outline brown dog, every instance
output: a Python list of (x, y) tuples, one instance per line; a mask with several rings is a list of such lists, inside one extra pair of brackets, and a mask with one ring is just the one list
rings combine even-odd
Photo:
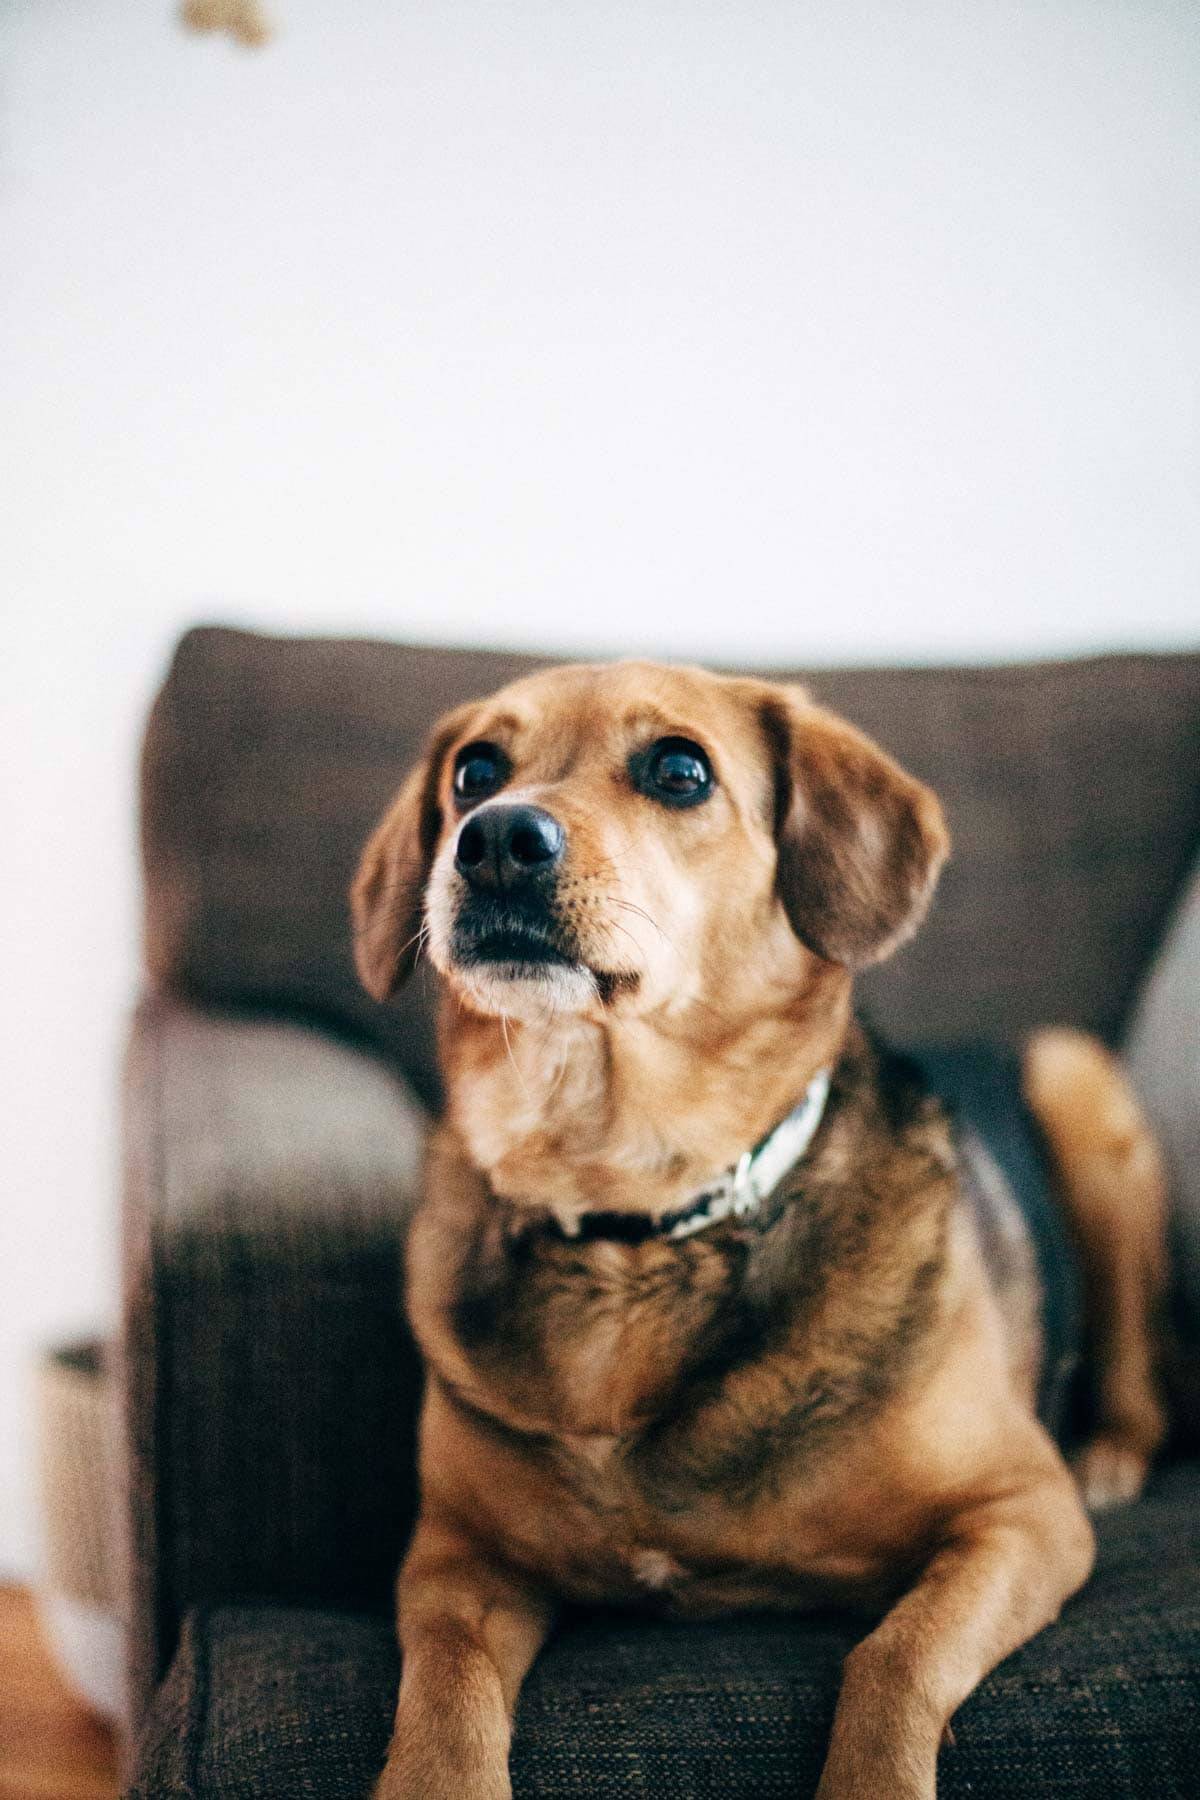
[[(421, 1514), (398, 1586), (404, 1676), (381, 1797), (489, 1800), (509, 1793), (507, 1754), (514, 1699), (560, 1599), (654, 1603), (685, 1614), (842, 1601), (883, 1615), (848, 1659), (820, 1791), (823, 1800), (933, 1796), (938, 1748), (952, 1712), (993, 1665), (1052, 1619), (1090, 1572), (1094, 1539), (1075, 1483), (1033, 1410), (1039, 1346), (1030, 1277), (998, 1283), (981, 1249), (944, 1112), (895, 1075), (852, 1020), (852, 973), (903, 944), (924, 915), (949, 844), (937, 799), (858, 732), (791, 687), (633, 663), (543, 672), (447, 717), (367, 847), (353, 894), (359, 972), (382, 1002), (425, 947), (447, 984), (440, 1034), (449, 1101), (409, 1244), (408, 1305), (429, 1373), (420, 1442)], [(1082, 1242), (1099, 1370), (1100, 1426), (1083, 1464), (1092, 1492), (1107, 1499), (1136, 1493), (1163, 1429), (1147, 1325), (1162, 1269), (1163, 1181), (1153, 1146), (1111, 1060), (1075, 1033), (1035, 1039), (1026, 1072)]]

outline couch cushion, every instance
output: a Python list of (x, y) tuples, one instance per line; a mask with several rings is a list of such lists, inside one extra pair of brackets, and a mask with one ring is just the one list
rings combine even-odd
[[(514, 1794), (549, 1800), (624, 1794), (683, 1800), (812, 1794), (819, 1773), (843, 1656), (857, 1635), (845, 1621), (750, 1617), (713, 1624), (674, 1624), (592, 1615), (566, 1623), (535, 1663), (519, 1705), (513, 1755)], [(1196, 1792), (1196, 1746), (1200, 1739), (1200, 1463), (1161, 1473), (1145, 1501), (1102, 1519), (1099, 1572), (1057, 1623), (1005, 1662), (961, 1708), (940, 1763), (940, 1800), (1027, 1800), (1033, 1795), (1088, 1800), (1180, 1800)], [(231, 1607), (192, 1615), (143, 1737), (131, 1794), (138, 1800), (167, 1795), (256, 1800), (303, 1793), (315, 1800), (355, 1800), (367, 1794), (387, 1744), (398, 1666), (387, 1620), (315, 1612)]]
[[(862, 983), (872, 1014), (897, 1042), (1015, 1037), (1035, 1023), (1058, 1019), (1114, 1037), (1200, 835), (1200, 789), (1189, 777), (1200, 735), (1200, 655), (1137, 655), (1005, 668), (821, 671), (807, 677), (818, 696), (859, 723), (942, 795), (956, 846), (930, 919), (913, 944)], [(376, 1007), (360, 990), (352, 967), (346, 889), (366, 834), (442, 711), (536, 666), (536, 658), (329, 639), (287, 640), (206, 628), (183, 638), (150, 722), (142, 765), (147, 954), (152, 976), (175, 992), (207, 1001), (300, 1008), (371, 1035), (399, 1060), (426, 1099), (437, 1092), (430, 1026), (433, 986), (422, 971), (389, 1008)]]

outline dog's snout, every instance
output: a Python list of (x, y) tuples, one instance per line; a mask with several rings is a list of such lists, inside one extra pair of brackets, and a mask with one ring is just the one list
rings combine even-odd
[(481, 808), (464, 822), (456, 843), (455, 866), (471, 886), (480, 889), (504, 890), (526, 884), (551, 872), (563, 855), (566, 837), (562, 827), (547, 811), (530, 805), (498, 805)]

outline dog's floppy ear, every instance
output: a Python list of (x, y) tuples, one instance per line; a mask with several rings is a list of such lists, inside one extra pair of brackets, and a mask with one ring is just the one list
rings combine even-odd
[(413, 768), (365, 846), (350, 892), (355, 964), (361, 983), (376, 1001), (385, 1001), (405, 981), (416, 963), (423, 917), (424, 893), (442, 824), (438, 790), (445, 751), (463, 726), (469, 709), (462, 708), (444, 718), (436, 729), (420, 762)]
[(905, 772), (878, 745), (836, 715), (810, 702), (802, 688), (776, 687), (764, 702), (763, 717), (777, 763), (778, 890), (794, 932), (820, 956), (854, 970), (884, 959), (914, 933), (925, 914), (950, 844), (940, 804), (931, 790)]

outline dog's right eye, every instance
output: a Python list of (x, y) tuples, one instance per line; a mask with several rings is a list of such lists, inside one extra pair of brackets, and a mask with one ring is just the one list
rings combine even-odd
[(456, 798), (463, 803), (487, 797), (499, 789), (509, 777), (509, 761), (497, 746), (482, 742), (466, 745), (456, 756), (453, 786)]

